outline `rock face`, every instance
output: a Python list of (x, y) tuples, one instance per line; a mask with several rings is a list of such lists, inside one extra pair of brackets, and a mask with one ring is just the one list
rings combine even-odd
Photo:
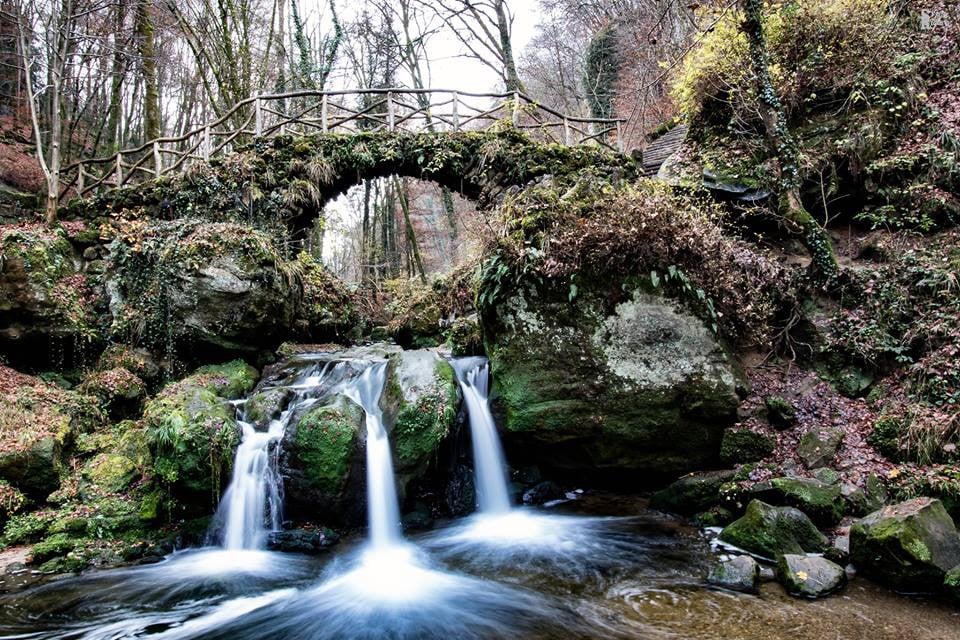
[(583, 286), (576, 291), (528, 288), (504, 299), (484, 320), (485, 347), (491, 363), (495, 389), (495, 409), (502, 418), (507, 442), (534, 454), (543, 465), (564, 469), (606, 469), (675, 473), (701, 468), (716, 459), (724, 428), (733, 421), (738, 402), (735, 373), (728, 355), (706, 324), (675, 301), (637, 289), (625, 296), (620, 287)]
[(786, 553), (800, 554), (806, 552), (821, 552), (826, 548), (828, 541), (817, 529), (807, 516), (794, 507), (775, 507), (757, 500), (751, 500), (744, 515), (723, 529), (719, 537), (723, 541), (750, 552), (772, 560)]
[(842, 588), (846, 583), (846, 575), (843, 567), (823, 557), (792, 554), (785, 554), (779, 558), (776, 570), (777, 578), (780, 582), (791, 595), (813, 599), (825, 596), (835, 592)]
[(757, 592), (760, 579), (760, 567), (756, 560), (749, 556), (744, 555), (735, 557), (722, 562), (709, 573), (707, 580), (709, 584), (732, 590), (746, 592)]
[(960, 563), (960, 540), (955, 525), (939, 500), (928, 498), (916, 498), (899, 504), (885, 507), (866, 516), (851, 527), (850, 538), (850, 558), (860, 572), (896, 590), (925, 592), (936, 591), (944, 580), (945, 574)]

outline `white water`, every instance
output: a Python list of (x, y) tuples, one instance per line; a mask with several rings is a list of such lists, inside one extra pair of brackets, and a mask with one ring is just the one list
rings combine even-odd
[(511, 510), (511, 502), (508, 490), (505, 459), (495, 423), (489, 407), (488, 390), (489, 382), (489, 367), (486, 359), (481, 357), (459, 358), (452, 361), (468, 412), (474, 460), (476, 486), (479, 511), (484, 514), (505, 514)]
[(282, 482), (277, 469), (276, 448), (271, 446), (281, 440), (290, 421), (299, 410), (312, 403), (324, 389), (329, 366), (312, 365), (303, 371), (288, 387), (294, 394), (278, 418), (271, 420), (266, 431), (258, 431), (240, 408), (238, 421), (243, 431), (243, 438), (236, 452), (231, 481), (220, 504), (215, 521), (222, 525), (221, 546), (227, 551), (244, 551), (264, 549), (268, 532), (279, 531), (282, 520)]
[(375, 549), (384, 549), (402, 544), (399, 510), (390, 445), (379, 404), (386, 377), (387, 362), (375, 362), (366, 368), (360, 376), (343, 390), (344, 394), (364, 409), (367, 434), (366, 452), (367, 506), (371, 546)]

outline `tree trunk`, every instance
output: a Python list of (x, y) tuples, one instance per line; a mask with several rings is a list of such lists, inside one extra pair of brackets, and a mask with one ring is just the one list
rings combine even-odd
[(495, 5), (497, 17), (497, 23), (503, 60), (505, 85), (508, 92), (523, 92), (524, 88), (518, 74), (513, 54), (511, 34), (511, 29), (507, 15), (505, 4), (505, 0), (495, 0)]
[(395, 185), (404, 219), (407, 242), (420, 279), (424, 285), (427, 281), (417, 238), (411, 221), (409, 199), (406, 191), (406, 187), (399, 178), (395, 178)]
[(162, 125), (160, 107), (155, 28), (153, 22), (150, 3), (144, 0), (137, 3), (136, 22), (135, 30), (138, 44), (138, 51), (144, 83), (143, 106), (143, 136), (145, 141), (160, 138)]

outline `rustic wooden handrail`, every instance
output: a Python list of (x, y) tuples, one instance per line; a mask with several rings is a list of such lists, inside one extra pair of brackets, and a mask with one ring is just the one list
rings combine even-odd
[(61, 197), (72, 190), (80, 197), (184, 169), (190, 162), (205, 162), (232, 152), (236, 145), (284, 134), (330, 133), (421, 132), (480, 130), (507, 125), (521, 129), (537, 139), (567, 145), (595, 145), (622, 152), (621, 118), (586, 118), (566, 115), (539, 103), (520, 92), (480, 93), (449, 89), (427, 88), (422, 89), (378, 88), (374, 89), (322, 91), (308, 90), (261, 94), (239, 101), (218, 118), (178, 136), (161, 137), (107, 156), (84, 159), (73, 163), (63, 170)]

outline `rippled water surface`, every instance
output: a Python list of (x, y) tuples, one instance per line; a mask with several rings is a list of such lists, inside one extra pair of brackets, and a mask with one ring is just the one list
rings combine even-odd
[(49, 639), (188, 638), (244, 639), (285, 638), (296, 640), (346, 638), (628, 638), (712, 640), (750, 638), (777, 640), (960, 640), (960, 612), (947, 606), (898, 596), (857, 578), (841, 594), (819, 602), (796, 601), (771, 582), (756, 596), (715, 590), (704, 583), (711, 556), (706, 541), (697, 531), (672, 518), (645, 509), (638, 500), (602, 494), (591, 494), (547, 511), (513, 511), (496, 519), (467, 518), (412, 538), (411, 544), (382, 552), (355, 541), (320, 559), (264, 552), (191, 551), (178, 553), (159, 564), (100, 572), (55, 581), (0, 598), (0, 637)]

